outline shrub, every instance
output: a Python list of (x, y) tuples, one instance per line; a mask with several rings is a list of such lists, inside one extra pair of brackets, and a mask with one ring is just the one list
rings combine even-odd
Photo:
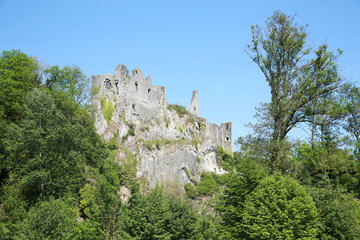
[(198, 195), (198, 193), (195, 186), (194, 185), (190, 183), (186, 183), (184, 186), (185, 191), (188, 198), (190, 198), (195, 199)]
[(186, 114), (188, 113), (185, 107), (186, 106), (184, 106), (177, 104), (170, 104), (169, 106), (168, 104), (168, 109), (171, 110), (172, 110), (172, 109), (176, 111), (179, 116), (182, 117)]
[(70, 206), (61, 199), (50, 198), (48, 201), (39, 202), (39, 204), (31, 208), (28, 212), (26, 217), (22, 223), (22, 227), (18, 239), (71, 239), (71, 233), (75, 226), (75, 221), (73, 220), (77, 217), (76, 209)]
[(234, 159), (230, 154), (225, 151), (224, 150), (221, 146), (218, 146), (216, 154), (216, 159), (220, 164), (220, 166), (224, 169), (228, 171), (231, 171), (235, 165), (235, 163)]
[(201, 182), (196, 186), (197, 190), (197, 192), (201, 195), (209, 196), (214, 194), (215, 192), (219, 190), (220, 186), (216, 181), (215, 178), (216, 178), (216, 174), (214, 173), (202, 172), (201, 175)]

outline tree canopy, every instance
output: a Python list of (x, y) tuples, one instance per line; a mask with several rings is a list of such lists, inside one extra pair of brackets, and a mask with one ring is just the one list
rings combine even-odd
[(266, 27), (252, 26), (252, 40), (246, 51), (252, 60), (258, 65), (270, 87), (271, 93), (271, 100), (266, 109), (269, 113), (263, 115), (266, 119), (271, 130), (271, 134), (270, 163), (273, 169), (280, 164), (282, 160), (281, 151), (284, 145), (283, 142), (290, 131), (301, 123), (313, 121), (308, 115), (309, 110), (316, 111), (312, 103), (328, 97), (338, 89), (343, 79), (338, 74), (336, 61), (341, 53), (340, 49), (337, 54), (328, 50), (328, 46), (324, 44), (320, 46), (314, 52), (307, 44), (308, 33), (305, 26), (299, 26), (294, 21), (294, 16), (289, 16), (279, 11), (275, 11), (273, 15), (266, 22)]

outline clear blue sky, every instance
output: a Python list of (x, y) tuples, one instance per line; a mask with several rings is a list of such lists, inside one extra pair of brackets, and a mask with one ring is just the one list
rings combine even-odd
[(324, 42), (328, 43), (330, 49), (341, 49), (345, 52), (339, 61), (343, 76), (352, 81), (360, 81), (360, 0), (336, 0), (271, 1), (267, 0), (253, 1), (210, 1), (185, 1), (109, 1), (105, 0), (93, 1), (68, 0), (56, 1), (0, 0), (0, 50), (19, 49), (23, 52), (43, 59), (51, 65), (78, 65), (88, 76), (114, 72), (115, 67), (120, 63), (126, 65), (130, 71), (138, 66), (145, 76), (150, 75), (154, 84), (166, 86), (166, 97), (169, 102), (189, 106), (193, 89), (199, 90), (200, 108), (200, 115), (217, 124), (229, 121), (233, 121), (233, 138), (243, 136), (252, 131), (243, 125), (252, 121), (256, 106), (261, 102), (270, 101), (269, 87), (258, 69), (243, 51), (251, 36), (250, 25), (258, 24), (263, 25), (267, 17), (271, 16), (274, 10), (280, 10), (290, 15), (297, 13), (296, 21), (301, 25), (309, 24), (310, 44), (316, 46)]

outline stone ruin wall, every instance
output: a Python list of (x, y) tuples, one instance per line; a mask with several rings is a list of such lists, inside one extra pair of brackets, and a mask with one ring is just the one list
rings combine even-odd
[[(132, 71), (131, 77), (126, 66), (119, 64), (115, 70), (115, 75), (110, 74), (96, 75), (92, 76), (92, 88), (98, 88), (99, 90), (98, 98), (105, 94), (106, 98), (113, 101), (118, 109), (114, 112), (120, 112), (119, 116), (122, 120), (126, 114), (135, 115), (144, 121), (152, 119), (158, 118), (162, 109), (167, 107), (168, 103), (165, 97), (165, 87), (152, 85), (152, 81), (150, 77), (144, 78), (140, 69), (136, 68)], [(222, 123), (220, 127), (217, 124), (209, 123), (203, 118), (199, 118), (199, 106), (198, 91), (194, 89), (190, 105), (189, 104), (188, 111), (195, 119), (199, 123), (206, 124), (206, 137), (208, 137), (215, 141), (219, 145), (232, 152), (232, 122)], [(99, 135), (103, 135), (108, 124), (103, 122), (102, 126), (97, 126)], [(131, 110), (136, 110), (137, 114), (132, 113)], [(97, 99), (93, 97), (92, 102)]]

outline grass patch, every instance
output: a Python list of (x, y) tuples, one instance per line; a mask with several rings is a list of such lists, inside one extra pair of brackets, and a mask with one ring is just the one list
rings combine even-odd
[(194, 137), (193, 139), (192, 137), (191, 144), (192, 145), (195, 147), (196, 151), (198, 151), (198, 143), (199, 143), (198, 139)]
[(146, 127), (141, 127), (141, 129), (140, 129), (142, 132), (147, 131), (149, 131), (149, 126), (144, 126)]
[(190, 170), (186, 168), (184, 169), (185, 173), (190, 180), (191, 178), (191, 170)]
[(144, 144), (145, 148), (149, 150), (150, 151), (154, 150), (153, 143), (148, 141), (144, 142)]
[(158, 150), (162, 149), (161, 148), (161, 146), (170, 145), (182, 144), (185, 140), (184, 138), (178, 139), (179, 140), (174, 140), (158, 138), (159, 139), (154, 140), (150, 140), (144, 141), (144, 146), (150, 151), (154, 150), (155, 148)]
[(135, 127), (136, 127), (134, 123), (128, 123), (129, 130), (128, 130), (127, 134), (126, 134), (122, 137), (122, 141), (128, 140), (126, 139), (130, 136), (135, 136)]

